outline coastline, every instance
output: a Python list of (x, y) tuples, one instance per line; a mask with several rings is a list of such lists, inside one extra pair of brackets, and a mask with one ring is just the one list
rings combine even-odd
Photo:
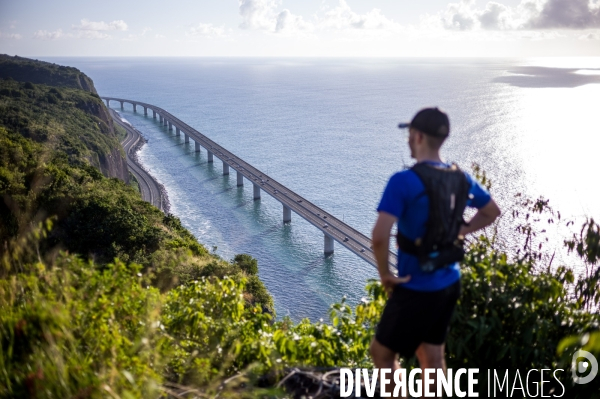
[(119, 113), (113, 109), (107, 108), (109, 111), (114, 122), (126, 130), (127, 136), (121, 143), (125, 152), (129, 171), (134, 175), (140, 186), (140, 192), (144, 200), (154, 205), (166, 214), (170, 213), (170, 204), (166, 188), (155, 179), (140, 162), (136, 154), (147, 141), (140, 132), (127, 122), (124, 121)]

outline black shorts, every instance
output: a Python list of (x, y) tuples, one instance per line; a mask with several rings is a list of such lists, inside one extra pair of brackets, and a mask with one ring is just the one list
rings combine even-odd
[(391, 297), (387, 302), (376, 331), (376, 338), (378, 342), (407, 359), (413, 356), (416, 350), (421, 343), (440, 345), (445, 342), (455, 305), (460, 295), (460, 280), (455, 283), (441, 290), (429, 292), (416, 291), (405, 288), (400, 284), (395, 288)]

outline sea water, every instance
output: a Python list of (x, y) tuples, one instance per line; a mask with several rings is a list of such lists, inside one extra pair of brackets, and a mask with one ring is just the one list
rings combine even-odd
[[(473, 163), (479, 164), (491, 179), (493, 196), (508, 217), (517, 192), (535, 198), (543, 195), (566, 218), (600, 217), (599, 188), (596, 179), (600, 129), (597, 117), (597, 102), (600, 97), (600, 59), (552, 59), (530, 60), (466, 59), (278, 59), (222, 58), (55, 58), (48, 61), (77, 67), (93, 79), (99, 95), (131, 99), (159, 106), (304, 197), (368, 236), (377, 216), (376, 207), (389, 176), (411, 164), (405, 133), (397, 128), (397, 123), (409, 121), (417, 110), (426, 106), (438, 106), (450, 114), (451, 135), (443, 149), (443, 157), (469, 170)], [(264, 193), (260, 201), (252, 200), (252, 185), (247, 180), (244, 187), (237, 188), (235, 174), (223, 177), (220, 160), (208, 165), (205, 149), (195, 154), (193, 142), (187, 144), (139, 108), (136, 114), (128, 103), (122, 111), (117, 101), (110, 103), (149, 140), (139, 153), (139, 160), (167, 190), (173, 214), (208, 248), (227, 260), (239, 253), (247, 253), (258, 259), (260, 276), (275, 300), (277, 315), (298, 318), (325, 319), (330, 305), (346, 296), (349, 303), (357, 304), (365, 294), (366, 280), (378, 277), (375, 268), (337, 244), (333, 256), (323, 257), (323, 233), (293, 213), (291, 224), (282, 224), (282, 205)], [(558, 244), (571, 233), (563, 230), (551, 237)], [(503, 224), (504, 236), (511, 237), (511, 221)]]

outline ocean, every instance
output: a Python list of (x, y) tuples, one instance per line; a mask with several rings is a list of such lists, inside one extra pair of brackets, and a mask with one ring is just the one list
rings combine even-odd
[[(510, 218), (517, 192), (532, 198), (545, 197), (564, 219), (580, 221), (586, 216), (600, 218), (599, 186), (595, 182), (600, 135), (600, 125), (597, 120), (597, 102), (600, 97), (600, 59), (379, 59), (175, 58), (43, 58), (49, 61), (78, 68), (92, 78), (100, 95), (137, 100), (162, 107), (240, 157), (368, 236), (377, 216), (376, 207), (389, 176), (411, 164), (405, 133), (397, 128), (398, 122), (409, 121), (422, 106), (438, 106), (450, 114), (451, 134), (442, 151), (444, 159), (469, 170), (474, 163), (480, 165), (492, 182), (492, 194), (504, 212), (498, 234), (510, 245), (514, 223)], [(252, 201), (252, 184), (237, 188), (235, 175), (222, 176), (220, 160), (208, 165), (204, 148), (200, 154), (153, 119), (128, 105), (121, 111), (117, 102), (110, 103), (149, 140), (139, 153), (139, 160), (167, 190), (172, 211), (202, 244), (228, 260), (238, 253), (248, 253), (259, 261), (259, 274), (274, 298), (278, 317), (326, 319), (330, 305), (346, 297), (350, 305), (361, 301), (367, 280), (378, 276), (374, 268), (337, 244), (334, 255), (324, 258), (322, 233), (293, 213), (291, 224), (282, 224), (282, 205), (264, 193), (260, 201)], [(571, 264), (577, 271), (582, 268), (561, 249), (562, 240), (573, 233), (562, 224), (546, 233), (559, 250), (555, 263)]]

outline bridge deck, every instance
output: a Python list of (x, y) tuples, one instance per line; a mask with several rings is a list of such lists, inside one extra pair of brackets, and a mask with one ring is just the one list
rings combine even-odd
[[(108, 97), (100, 97), (106, 101), (115, 101), (144, 107), (152, 110), (169, 121), (197, 143), (230, 167), (240, 173), (248, 180), (254, 184), (313, 225), (318, 229), (372, 265), (376, 267), (376, 261), (371, 247), (372, 243), (368, 237), (338, 219), (278, 182), (263, 172), (254, 167), (160, 107), (141, 102), (124, 99)], [(397, 255), (390, 250), (389, 255), (391, 265), (396, 263)]]

